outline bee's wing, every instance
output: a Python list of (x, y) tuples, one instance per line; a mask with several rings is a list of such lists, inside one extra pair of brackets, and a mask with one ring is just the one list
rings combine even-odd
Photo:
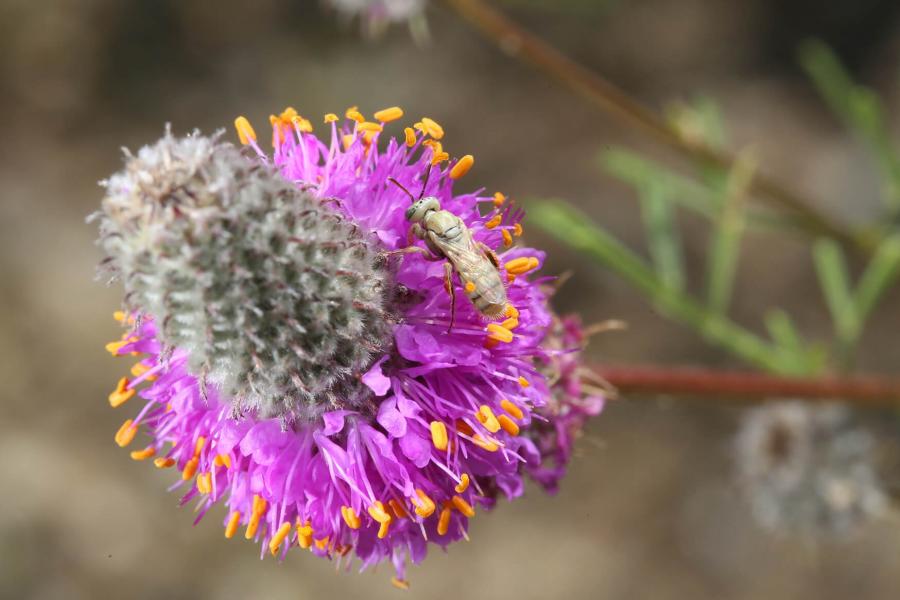
[(476, 246), (470, 234), (467, 230), (465, 234), (453, 242), (436, 238), (435, 242), (457, 271), (461, 275), (467, 279), (471, 279), (479, 274), (482, 269), (482, 262), (487, 260)]

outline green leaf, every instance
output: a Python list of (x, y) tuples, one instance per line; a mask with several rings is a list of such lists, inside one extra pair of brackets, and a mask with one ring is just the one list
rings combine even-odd
[(854, 295), (855, 311), (860, 321), (864, 322), (886, 290), (895, 283), (900, 272), (900, 233), (895, 233), (885, 239), (880, 243), (875, 255), (867, 266), (858, 284)]
[(852, 346), (859, 334), (859, 321), (853, 296), (851, 291), (847, 269), (843, 254), (839, 245), (831, 239), (821, 238), (814, 243), (813, 250), (814, 261), (821, 288), (823, 293), (834, 324), (836, 337), (841, 344), (848, 346)]
[(668, 197), (667, 189), (653, 180), (644, 183), (640, 196), (643, 220), (651, 256), (660, 279), (667, 287), (681, 291), (685, 285), (685, 280), (681, 247), (672, 204)]

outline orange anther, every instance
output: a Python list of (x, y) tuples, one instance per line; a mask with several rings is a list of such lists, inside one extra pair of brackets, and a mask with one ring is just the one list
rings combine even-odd
[(324, 123), (331, 123), (335, 122), (339, 120), (339, 118), (336, 114), (332, 113), (328, 113), (324, 115)]
[(280, 548), (281, 545), (290, 532), (291, 528), (291, 524), (288, 522), (284, 522), (276, 531), (269, 543), (269, 548), (272, 555), (275, 556)]
[(509, 434), (515, 436), (519, 434), (520, 429), (518, 425), (511, 419), (505, 414), (500, 414), (497, 418), (501, 428)]
[(499, 450), (499, 446), (495, 441), (491, 440), (485, 438), (479, 434), (475, 434), (472, 438), (473, 443), (479, 447), (489, 452), (494, 452)]
[(516, 275), (509, 273), (507, 275), (507, 279), (509, 283), (511, 283), (515, 281), (516, 277)]
[(250, 517), (248, 524), (245, 531), (245, 539), (249, 540), (254, 538), (258, 530), (259, 525), (262, 515), (258, 513), (254, 512)]
[(449, 175), (451, 179), (458, 179), (465, 175), (471, 168), (474, 164), (474, 157), (471, 155), (463, 155), (454, 165), (451, 169)]
[(382, 539), (386, 537), (389, 531), (389, 527), (392, 521), (388, 514), (388, 520), (380, 523), (379, 529), (377, 535), (378, 539)]
[(349, 119), (356, 121), (357, 123), (361, 123), (365, 121), (365, 117), (359, 112), (358, 107), (355, 106), (350, 108), (345, 112), (345, 116)]
[(416, 489), (416, 493), (419, 498), (414, 497), (410, 500), (416, 505), (415, 512), (421, 517), (426, 518), (433, 514), (436, 508), (434, 501), (421, 489)]
[(105, 345), (105, 349), (112, 355), (115, 356), (119, 355), (119, 350), (130, 342), (123, 340), (119, 341), (111, 342)]
[(196, 486), (199, 492), (203, 494), (209, 494), (212, 490), (212, 480), (210, 472), (204, 472), (197, 476), (196, 482)]
[(173, 458), (169, 457), (159, 457), (154, 460), (154, 465), (158, 468), (162, 469), (163, 468), (168, 468), (174, 466), (176, 462)]
[(465, 492), (468, 488), (470, 483), (470, 478), (467, 473), (463, 473), (460, 479), (461, 479), (460, 483), (455, 486), (454, 489), (457, 493), (461, 493)]
[(228, 522), (225, 529), (225, 535), (226, 539), (232, 538), (235, 534), (237, 530), (241, 516), (240, 511), (233, 511), (231, 514)]
[(448, 446), (448, 435), (446, 427), (444, 423), (439, 421), (432, 421), (430, 424), (431, 435), (433, 444), (438, 451), (445, 451)]
[(391, 122), (402, 118), (404, 114), (403, 110), (399, 107), (394, 106), (380, 110), (374, 113), (374, 119), (384, 123)]
[(495, 192), (493, 200), (493, 204), (498, 207), (504, 203), (506, 201), (507, 197), (503, 194), (500, 192)]
[(379, 523), (383, 523), (387, 521), (390, 521), (391, 517), (387, 512), (384, 505), (381, 501), (377, 501), (368, 508), (368, 512), (373, 519)]
[(247, 118), (243, 116), (240, 116), (235, 119), (234, 124), (236, 130), (241, 144), (244, 145), (248, 145), (251, 141), (256, 141), (257, 137), (255, 132)]
[(342, 137), (342, 143), (344, 150), (348, 150), (353, 143), (355, 136), (352, 134), (344, 134)]
[(397, 500), (392, 498), (388, 501), (388, 505), (395, 516), (399, 519), (404, 518), (409, 518), (409, 514), (405, 507)]
[(199, 456), (206, 442), (206, 438), (203, 436), (199, 436), (195, 444), (194, 453), (195, 457)]
[(516, 405), (507, 399), (501, 399), (501, 407), (510, 415), (515, 418), (520, 420), (524, 418), (524, 414), (522, 410)]
[(440, 535), (444, 535), (448, 532), (451, 515), (451, 508), (448, 506), (446, 506), (441, 510), (437, 526), (437, 533)]
[(381, 124), (370, 122), (362, 122), (357, 125), (357, 131), (374, 132), (380, 132), (383, 130), (383, 126)]
[(113, 314), (114, 321), (115, 320), (121, 323), (125, 320), (126, 316), (125, 312), (120, 310), (121, 311), (115, 311)]
[(467, 518), (471, 518), (475, 516), (475, 512), (473, 508), (465, 499), (458, 495), (454, 495), (451, 499), (452, 505)]
[(134, 364), (130, 370), (131, 374), (135, 377), (139, 377), (151, 369), (151, 367), (141, 362), (137, 362), (139, 363)]
[(347, 506), (341, 506), (341, 512), (342, 516), (345, 522), (349, 528), (354, 530), (359, 528), (361, 526), (361, 522), (359, 517), (357, 513), (351, 507)]
[(231, 460), (230, 455), (224, 455), (220, 454), (215, 457), (213, 462), (214, 466), (221, 467), (219, 466), (224, 466), (227, 468), (231, 468)]
[(464, 288), (466, 293), (470, 294), (474, 292), (476, 289), (476, 284), (472, 281), (468, 281), (467, 283), (466, 281)]
[(505, 263), (504, 267), (508, 273), (517, 275), (525, 273), (539, 266), (539, 261), (534, 257), (520, 257), (511, 260)]
[(266, 512), (268, 505), (266, 500), (257, 494), (255, 494), (253, 498), (252, 505), (252, 510), (253, 514), (258, 514), (262, 515)]
[(186, 481), (191, 479), (194, 475), (198, 467), (199, 460), (195, 457), (188, 460), (184, 467), (182, 471), (182, 479)]
[(511, 331), (515, 330), (519, 324), (518, 319), (514, 317), (509, 317), (501, 323), (501, 326)]
[(515, 223), (513, 227), (514, 235), (517, 237), (521, 236), (523, 232), (523, 228), (521, 224), (519, 223)]
[(411, 128), (408, 127), (404, 129), (405, 142), (408, 147), (415, 145), (416, 139), (415, 131)]
[(108, 395), (108, 400), (111, 407), (115, 408), (121, 405), (133, 397), (137, 392), (133, 389), (127, 389), (129, 382), (126, 377), (122, 377), (118, 382), (115, 390)]
[(124, 447), (130, 444), (134, 438), (137, 432), (137, 426), (133, 424), (133, 420), (127, 419), (122, 425), (114, 436), (115, 441), (120, 447)]
[(142, 461), (154, 456), (156, 454), (156, 450), (153, 446), (149, 446), (144, 449), (139, 451), (132, 451), (130, 454), (131, 458), (136, 461)]
[(502, 216), (499, 214), (497, 214), (484, 224), (487, 229), (493, 229), (500, 225), (502, 221)]
[(438, 123), (433, 120), (429, 118), (424, 117), (421, 122), (422, 126), (427, 133), (434, 139), (439, 140), (443, 138), (444, 134), (444, 130)]
[(320, 539), (315, 539), (314, 542), (316, 546), (319, 550), (323, 550), (327, 548), (330, 540), (330, 535)]
[(397, 588), (403, 590), (408, 590), (410, 586), (409, 582), (407, 580), (399, 579), (396, 577), (392, 577), (391, 580), (392, 585)]
[(505, 316), (518, 319), (519, 315), (519, 311), (512, 305), (508, 304), (505, 311)]
[(486, 327), (489, 339), (494, 339), (501, 342), (508, 343), (513, 341), (513, 333), (501, 325), (494, 323), (489, 323)]
[(505, 229), (501, 231), (504, 247), (508, 248), (512, 246), (513, 240), (511, 235), (508, 230)]
[(521, 376), (518, 379), (519, 384), (524, 388), (530, 387), (530, 383), (525, 377)]

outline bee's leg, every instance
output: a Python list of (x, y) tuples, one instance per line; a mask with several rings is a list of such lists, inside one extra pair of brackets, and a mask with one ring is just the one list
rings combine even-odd
[(495, 267), (499, 270), (500, 266), (499, 258), (493, 250), (482, 242), (478, 242), (478, 246), (485, 255)]
[(447, 261), (444, 265), (445, 275), (444, 282), (445, 288), (450, 296), (451, 303), (450, 310), (450, 324), (447, 331), (448, 335), (452, 330), (455, 320), (455, 292), (452, 281), (453, 269), (452, 265)]
[(442, 260), (444, 257), (436, 256), (428, 250), (414, 245), (411, 245), (406, 247), (395, 250), (384, 252), (384, 256), (391, 256), (405, 254), (417, 253), (422, 254), (425, 259), (432, 262)]

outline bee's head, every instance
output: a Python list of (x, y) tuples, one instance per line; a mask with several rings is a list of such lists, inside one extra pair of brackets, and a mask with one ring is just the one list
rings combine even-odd
[(440, 205), (438, 199), (434, 197), (425, 197), (414, 202), (406, 211), (405, 216), (408, 221), (415, 223), (421, 221), (429, 211), (436, 210), (434, 211), (440, 210)]

